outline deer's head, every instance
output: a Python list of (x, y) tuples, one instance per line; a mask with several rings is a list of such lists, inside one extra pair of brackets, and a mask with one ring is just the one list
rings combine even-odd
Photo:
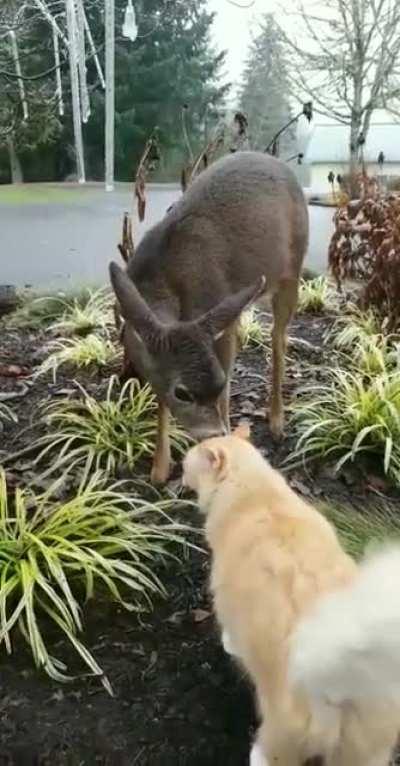
[(126, 321), (124, 332), (124, 342), (127, 353), (141, 381), (149, 382), (159, 399), (167, 405), (172, 414), (189, 434), (198, 439), (223, 433), (224, 427), (218, 405), (218, 400), (227, 382), (226, 376), (215, 350), (215, 344), (238, 318), (243, 310), (264, 290), (265, 278), (237, 293), (226, 298), (205, 314), (193, 321), (164, 324), (157, 318), (125, 272), (113, 262), (110, 266), (111, 281), (120, 306), (121, 313)]

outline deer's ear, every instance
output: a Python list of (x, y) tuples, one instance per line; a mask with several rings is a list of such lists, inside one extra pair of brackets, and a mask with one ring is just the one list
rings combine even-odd
[(243, 440), (249, 441), (251, 436), (250, 425), (246, 422), (244, 422), (239, 424), (237, 428), (233, 431), (232, 435)]
[(122, 316), (131, 323), (135, 331), (150, 349), (157, 349), (160, 345), (160, 343), (165, 341), (167, 335), (166, 331), (158, 321), (130, 278), (120, 266), (113, 262), (109, 266), (111, 283), (119, 303)]
[(203, 457), (207, 462), (208, 467), (214, 472), (218, 481), (222, 480), (226, 477), (228, 469), (228, 453), (221, 445), (208, 445), (204, 444), (200, 446), (200, 448)]
[(216, 339), (222, 336), (225, 330), (231, 326), (239, 317), (243, 310), (256, 300), (265, 291), (266, 283), (266, 278), (263, 276), (250, 286), (224, 299), (220, 303), (197, 320), (198, 324)]

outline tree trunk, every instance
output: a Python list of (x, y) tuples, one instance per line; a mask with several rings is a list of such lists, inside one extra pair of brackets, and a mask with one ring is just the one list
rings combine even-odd
[(351, 199), (357, 198), (359, 195), (359, 185), (357, 181), (357, 177), (359, 170), (359, 151), (358, 140), (361, 130), (361, 121), (357, 114), (352, 113), (352, 116), (350, 129), (349, 164), (349, 191)]
[(374, 109), (370, 106), (365, 109), (363, 120), (362, 132), (365, 140), (367, 139), (368, 134), (371, 122), (371, 119)]
[(11, 180), (13, 184), (19, 183), (23, 183), (23, 173), (21, 164), (18, 155), (16, 151), (14, 142), (12, 136), (8, 136), (7, 141), (7, 145), (9, 156), (11, 175)]

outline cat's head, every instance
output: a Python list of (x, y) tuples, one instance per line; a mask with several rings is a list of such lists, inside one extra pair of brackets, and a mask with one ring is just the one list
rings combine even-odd
[(255, 450), (249, 443), (250, 431), (248, 424), (241, 424), (231, 435), (208, 439), (190, 449), (183, 463), (183, 484), (197, 493), (200, 499), (209, 497), (220, 484), (236, 472), (238, 464), (242, 458), (246, 463), (246, 454)]

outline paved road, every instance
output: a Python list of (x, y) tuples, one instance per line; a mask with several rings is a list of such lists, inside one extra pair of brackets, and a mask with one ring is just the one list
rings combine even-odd
[[(120, 259), (116, 246), (120, 239), (122, 217), (125, 210), (132, 211), (133, 201), (132, 189), (130, 185), (119, 184), (115, 192), (107, 194), (98, 184), (79, 189), (49, 185), (37, 187), (33, 185), (20, 198), (0, 187), (0, 284), (13, 284), (19, 287), (30, 286), (38, 290), (59, 289), (65, 291), (84, 285), (102, 284), (108, 277), (107, 269), (110, 259)], [(326, 269), (327, 245), (332, 227), (332, 209), (310, 207), (311, 235), (308, 266), (321, 273)], [(136, 241), (140, 239), (146, 229), (162, 217), (168, 207), (180, 194), (179, 187), (171, 185), (151, 185), (148, 190), (148, 204), (145, 223), (135, 223)]]

